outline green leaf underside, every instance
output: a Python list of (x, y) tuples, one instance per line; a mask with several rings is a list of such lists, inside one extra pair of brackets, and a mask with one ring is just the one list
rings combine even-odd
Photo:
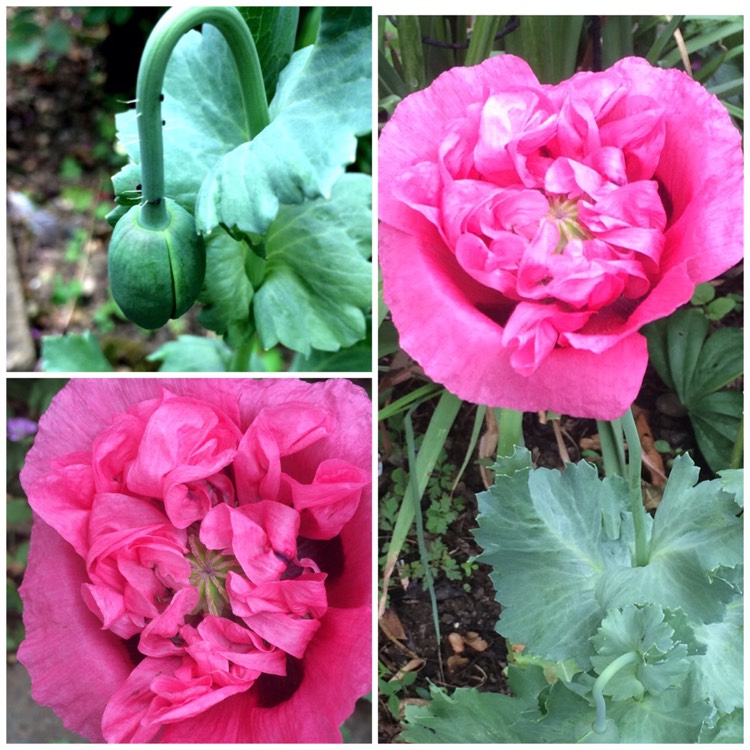
[(246, 265), (252, 252), (245, 241), (236, 241), (222, 231), (216, 231), (206, 238), (206, 274), (203, 289), (198, 301), (206, 304), (198, 317), (201, 325), (224, 336), (228, 345), (236, 348), (249, 339), (255, 331), (250, 318), (250, 311), (254, 291), (246, 272)]
[(263, 272), (263, 280), (253, 299), (253, 311), (262, 346), (267, 349), (278, 343), (307, 355), (313, 350), (334, 351), (354, 344), (365, 337), (372, 290), (372, 269), (369, 261), (371, 229), (371, 177), (352, 173), (343, 175), (333, 188), (331, 198), (312, 200), (298, 206), (283, 206), (266, 237), (267, 260)]
[(161, 362), (160, 371), (165, 372), (222, 372), (226, 370), (232, 353), (220, 340), (189, 335), (178, 336), (176, 341), (167, 342), (146, 358), (150, 361)]
[(730, 458), (740, 425), (743, 407), (743, 395), (741, 391), (727, 390), (709, 394), (692, 402), (689, 414), (698, 446), (710, 467), (715, 471), (725, 468), (730, 465)]
[(42, 369), (46, 372), (110, 372), (115, 370), (104, 355), (98, 341), (89, 331), (82, 334), (71, 334), (44, 337), (42, 343)]
[[(203, 25), (202, 32), (191, 31), (184, 35), (176, 46), (170, 59), (164, 80), (162, 109), (165, 175), (165, 193), (193, 213), (199, 187), (207, 173), (220, 158), (249, 139), (237, 76), (230, 51), (220, 32), (210, 25)], [(139, 164), (140, 152), (135, 109), (116, 116), (118, 139), (132, 161)], [(131, 191), (138, 183), (136, 167), (128, 164), (113, 180), (116, 193), (121, 193), (120, 186)]]
[[(609, 609), (650, 602), (672, 609), (682, 609), (695, 624), (721, 621), (727, 603), (736, 596), (733, 587), (717, 572), (742, 564), (742, 525), (733, 496), (723, 491), (720, 479), (695, 485), (698, 473), (688, 456), (677, 458), (653, 524), (648, 565), (631, 568), (632, 518), (627, 508), (627, 490), (622, 479), (599, 480), (595, 469), (587, 464), (571, 465), (562, 473), (545, 469), (516, 471), (512, 476), (498, 476), (495, 485), (479, 498), (480, 516), (476, 539), (484, 551), (479, 559), (493, 566), (492, 580), (503, 609), (497, 630), (514, 643), (524, 643), (531, 654), (558, 662), (574, 657), (583, 670), (589, 669), (593, 646), (589, 639)], [(602, 504), (618, 507), (622, 521), (618, 539), (608, 538), (603, 521)]]
[(275, 98), (271, 105), (271, 123), (253, 140), (228, 153), (214, 166), (201, 188), (196, 209), (196, 221), (200, 231), (206, 233), (221, 225), (243, 234), (264, 234), (277, 214), (280, 204), (298, 204), (304, 200), (328, 195), (347, 164), (355, 160), (356, 136), (370, 132), (372, 124), (371, 82), (371, 14), (367, 8), (324, 8), (317, 43), (294, 54), (290, 63), (280, 76)]

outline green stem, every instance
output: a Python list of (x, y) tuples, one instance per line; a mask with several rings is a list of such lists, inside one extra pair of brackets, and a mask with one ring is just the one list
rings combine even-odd
[(619, 419), (612, 422), (597, 420), (598, 432), (600, 439), (601, 449), (605, 472), (606, 476), (625, 476), (626, 470), (622, 436), (622, 427)]
[(470, 44), (466, 54), (465, 65), (469, 66), (478, 64), (490, 57), (494, 43), (494, 38), (498, 31), (502, 17), (498, 16), (477, 16), (474, 25), (471, 36)]
[(223, 35), (231, 51), (236, 67), (250, 137), (254, 137), (269, 123), (270, 119), (260, 63), (252, 36), (240, 13), (233, 7), (216, 6), (212, 7), (186, 8), (174, 7), (167, 11), (154, 28), (144, 49), (139, 68), (136, 92), (137, 101), (136, 106), (140, 145), (142, 200), (142, 208), (139, 220), (146, 229), (162, 229), (170, 220), (164, 202), (164, 174), (161, 100), (164, 76), (170, 56), (179, 39), (193, 27), (205, 23), (215, 26)]
[(637, 662), (640, 658), (636, 652), (629, 652), (622, 655), (609, 664), (598, 677), (593, 686), (592, 693), (596, 710), (596, 717), (593, 726), (593, 732), (597, 734), (602, 734), (606, 728), (606, 703), (603, 695), (603, 691), (612, 677), (624, 667), (630, 664)]
[(398, 36), (405, 82), (410, 93), (426, 87), (426, 78), (423, 49), (421, 35), (421, 29), (418, 16), (397, 16)]
[(515, 447), (524, 445), (522, 429), (523, 412), (512, 409), (502, 408), (497, 408), (495, 412), (498, 425), (498, 443), (497, 454), (498, 460), (502, 457), (508, 457), (514, 454)]
[(732, 449), (730, 458), (729, 469), (739, 469), (742, 463), (743, 450), (744, 446), (744, 433), (743, 431), (744, 417), (741, 416), (737, 433)]
[(646, 511), (644, 507), (641, 486), (642, 459), (640, 439), (631, 408), (621, 418), (628, 446), (628, 469), (627, 473), (635, 535), (635, 566), (645, 566), (648, 562), (648, 550), (646, 526)]

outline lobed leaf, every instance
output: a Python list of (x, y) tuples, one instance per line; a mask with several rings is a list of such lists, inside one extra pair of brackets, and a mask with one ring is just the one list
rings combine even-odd
[(432, 685), (430, 691), (431, 702), (428, 707), (406, 706), (406, 727), (400, 736), (405, 740), (414, 743), (454, 743), (458, 744), (523, 741), (511, 728), (518, 718), (519, 707), (525, 705), (520, 701), (499, 693), (482, 693), (472, 688), (459, 688), (451, 695)]
[(372, 125), (371, 87), (371, 14), (368, 8), (324, 8), (317, 44), (296, 52), (281, 76), (271, 108), (272, 122), (251, 142), (245, 143), (219, 159), (203, 182), (196, 206), (196, 222), (200, 232), (208, 233), (221, 224), (234, 234), (261, 235), (266, 232), (283, 204), (299, 204), (305, 199), (329, 196), (333, 185), (356, 155), (357, 136), (370, 132)]
[(260, 285), (253, 300), (255, 320), (262, 345), (267, 349), (279, 343), (307, 355), (313, 350), (334, 351), (354, 344), (365, 337), (367, 332), (367, 313), (371, 304), (372, 270), (369, 261), (371, 234), (371, 177), (349, 172), (335, 184), (329, 201), (321, 198), (295, 206), (283, 206), (267, 233), (265, 245), (267, 256)]
[[(504, 606), (497, 630), (512, 642), (523, 643), (532, 654), (555, 661), (574, 658), (582, 668), (588, 668), (593, 649), (588, 640), (605, 614), (597, 593), (604, 573), (611, 568), (630, 565), (630, 551), (623, 539), (609, 540), (604, 530), (602, 506), (616, 505), (625, 513), (627, 494), (624, 480), (617, 478), (600, 481), (595, 467), (582, 463), (568, 466), (563, 473), (545, 469), (521, 469), (509, 476), (498, 475), (493, 488), (479, 496), (479, 529), (475, 531), (475, 538), (484, 551), (478, 559), (493, 566), (492, 578), (498, 599)], [(518, 449), (516, 455), (520, 457), (529, 452)]]
[[(643, 605), (629, 605), (623, 608), (610, 610), (592, 640), (597, 650), (591, 661), (599, 675), (617, 657), (633, 651), (639, 654), (640, 661), (625, 666), (608, 682), (604, 692), (617, 702), (631, 698), (641, 699), (645, 693), (657, 694), (682, 682), (691, 666), (691, 661), (687, 658), (690, 646), (681, 639), (670, 621), (670, 616), (658, 604), (651, 603)], [(682, 636), (695, 645), (692, 629), (682, 622)]]
[(676, 459), (654, 520), (649, 551), (649, 563), (644, 566), (610, 571), (601, 589), (601, 598), (606, 608), (621, 607), (640, 602), (657, 602), (663, 607), (673, 609), (681, 608), (695, 624), (721, 621), (727, 603), (733, 600), (735, 593), (733, 586), (715, 573), (721, 567), (733, 568), (742, 562), (742, 525), (733, 496), (724, 492), (720, 479), (696, 484), (699, 472), (688, 455)]

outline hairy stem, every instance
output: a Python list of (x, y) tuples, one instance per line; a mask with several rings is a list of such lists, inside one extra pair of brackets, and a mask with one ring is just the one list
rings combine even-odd
[(167, 64), (174, 48), (181, 37), (193, 27), (205, 23), (215, 26), (223, 35), (231, 51), (236, 68), (250, 137), (254, 137), (269, 123), (270, 119), (260, 63), (252, 36), (240, 14), (234, 7), (215, 6), (211, 7), (187, 8), (175, 7), (166, 12), (152, 31), (141, 58), (136, 89), (143, 203), (140, 220), (144, 227), (152, 229), (163, 228), (170, 221), (164, 202), (164, 176), (161, 101), (163, 82)]
[(603, 691), (612, 677), (624, 667), (630, 664), (637, 662), (640, 658), (636, 652), (629, 652), (622, 655), (609, 664), (598, 677), (595, 682), (592, 691), (593, 698), (595, 703), (596, 715), (593, 727), (593, 732), (597, 734), (601, 734), (605, 731), (607, 723), (606, 712), (606, 703), (603, 695)]

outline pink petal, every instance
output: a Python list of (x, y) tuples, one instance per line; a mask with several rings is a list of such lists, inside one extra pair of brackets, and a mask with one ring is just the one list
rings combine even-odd
[[(48, 473), (43, 474), (30, 481), (34, 452), (32, 448), (21, 476), (32, 509), (74, 547), (80, 555), (85, 555), (89, 545), (88, 530), (88, 519), (94, 499), (94, 485), (90, 454), (80, 451), (50, 461)], [(39, 439), (44, 439), (47, 432), (40, 427)]]
[(218, 472), (233, 460), (241, 435), (235, 424), (223, 413), (209, 404), (190, 398), (175, 396), (165, 391), (163, 402), (151, 417), (140, 444), (136, 461), (131, 465), (127, 478), (128, 487), (132, 492), (152, 497), (163, 498), (168, 486), (173, 483), (200, 480)]
[[(401, 346), (422, 365), (429, 377), (444, 385), (461, 398), (489, 405), (533, 411), (549, 409), (563, 413), (612, 420), (629, 408), (638, 392), (647, 363), (646, 342), (642, 336), (629, 336), (602, 356), (567, 348), (554, 350), (531, 378), (521, 376), (511, 366), (509, 353), (502, 341), (503, 327), (494, 317), (503, 315), (504, 310), (495, 309), (470, 287), (461, 282), (450, 257), (442, 247), (428, 244), (382, 224), (379, 230), (380, 258), (384, 276), (384, 293), (400, 336)], [(400, 273), (403, 256), (409, 258), (409, 275)], [(419, 285), (411, 283), (414, 278), (420, 279)]]
[[(391, 190), (405, 167), (427, 161), (437, 161), (443, 129), (451, 122), (465, 117), (467, 108), (474, 102), (484, 101), (488, 93), (500, 92), (511, 86), (537, 86), (537, 81), (528, 64), (516, 57), (503, 55), (490, 62), (471, 68), (453, 68), (437, 78), (431, 86), (408, 97), (399, 104), (379, 142), (379, 218), (394, 226), (406, 228), (415, 226), (414, 211), (392, 197)], [(424, 127), (425, 122), (431, 123), (429, 128)]]
[(215, 744), (217, 736), (227, 743), (341, 743), (340, 726), (353, 711), (356, 698), (371, 690), (371, 611), (367, 608), (355, 609), (329, 610), (302, 661), (302, 681), (290, 697), (268, 708), (263, 708), (259, 695), (261, 688), (257, 684), (247, 693), (231, 697), (201, 715), (164, 727), (160, 740), (169, 743), (203, 742)]
[(145, 743), (153, 741), (161, 727), (153, 724), (145, 725), (142, 721), (155, 696), (151, 688), (153, 680), (164, 673), (171, 674), (181, 665), (181, 658), (176, 656), (157, 658), (149, 656), (139, 663), (123, 681), (120, 687), (110, 698), (100, 726), (107, 743)]
[(330, 539), (337, 536), (354, 515), (364, 487), (370, 482), (370, 473), (339, 459), (330, 459), (321, 463), (312, 484), (303, 484), (287, 477), (289, 483), (294, 508), (299, 511), (301, 520), (300, 535), (312, 539)]
[(234, 613), (243, 619), (249, 628), (267, 641), (296, 657), (301, 658), (319, 626), (318, 619), (326, 612), (325, 574), (304, 574), (298, 578), (264, 583), (254, 587), (235, 573), (230, 573), (227, 579), (227, 588)]
[(330, 432), (330, 422), (327, 412), (309, 404), (289, 402), (282, 405), (262, 409), (241, 440), (234, 463), (239, 504), (277, 499), (280, 485), (281, 469), (281, 459), (297, 452), (323, 439)]
[(83, 561), (69, 545), (48, 525), (37, 518), (32, 531), (29, 562), (20, 591), (24, 604), (24, 622), (27, 636), (18, 649), (18, 658), (30, 673), (32, 681), (32, 696), (37, 703), (51, 707), (62, 719), (67, 728), (95, 742), (103, 742), (101, 723), (106, 704), (110, 697), (126, 679), (133, 667), (126, 645), (116, 635), (101, 629), (101, 623), (89, 610), (80, 595), (80, 587), (87, 579)]

